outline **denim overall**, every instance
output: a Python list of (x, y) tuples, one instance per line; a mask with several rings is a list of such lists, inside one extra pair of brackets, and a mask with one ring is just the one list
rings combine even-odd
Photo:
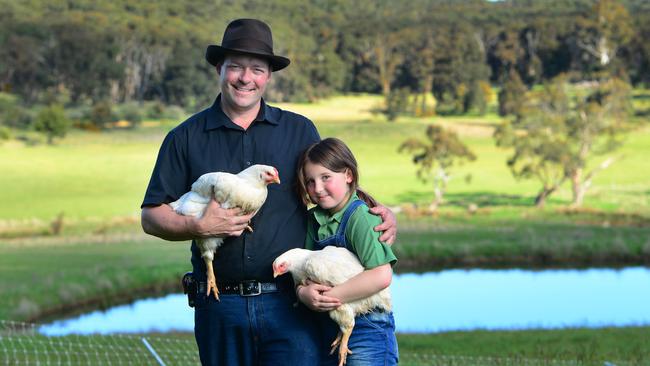
[[(347, 356), (346, 366), (394, 365), (398, 364), (398, 355), (397, 342), (395, 336), (395, 326), (393, 314), (378, 310), (356, 316), (354, 329), (349, 340), (348, 347), (353, 353)], [(315, 240), (314, 249), (320, 250), (329, 245), (343, 247), (356, 254), (345, 238), (345, 232), (349, 219), (357, 208), (365, 203), (358, 199), (350, 203), (343, 214), (340, 224), (335, 234), (321, 240)], [(328, 347), (338, 330), (333, 329), (331, 320), (328, 319), (325, 333), (331, 333), (331, 337), (326, 337), (324, 347)], [(324, 360), (323, 365), (338, 365), (338, 353), (335, 352)], [(318, 233), (318, 223), (315, 223), (316, 227), (315, 233)]]

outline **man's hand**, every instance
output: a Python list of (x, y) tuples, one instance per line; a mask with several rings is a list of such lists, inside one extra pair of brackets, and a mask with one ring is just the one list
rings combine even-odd
[(370, 213), (380, 216), (382, 220), (382, 223), (376, 226), (374, 230), (382, 233), (379, 238), (380, 241), (390, 245), (394, 244), (397, 234), (397, 222), (396, 218), (394, 214), (391, 210), (384, 206), (379, 205), (369, 209)]
[(240, 236), (249, 223), (252, 218), (254, 213), (242, 215), (240, 208), (227, 209), (221, 208), (220, 204), (213, 198), (208, 204), (202, 217), (196, 221), (196, 226), (195, 228), (197, 236), (201, 238), (214, 237)]
[(297, 296), (300, 301), (306, 305), (309, 309), (320, 312), (325, 312), (334, 310), (341, 305), (341, 301), (336, 298), (322, 295), (323, 293), (332, 289), (332, 287), (308, 281), (306, 285), (300, 285), (297, 290)]

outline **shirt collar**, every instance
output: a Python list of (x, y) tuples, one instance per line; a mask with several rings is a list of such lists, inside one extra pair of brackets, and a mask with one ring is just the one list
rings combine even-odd
[(349, 199), (345, 206), (340, 210), (333, 214), (330, 214), (328, 210), (323, 209), (317, 206), (313, 209), (313, 215), (315, 219), (319, 225), (324, 225), (330, 222), (335, 221), (339, 223), (341, 222), (344, 213), (350, 204), (355, 200), (359, 198), (356, 192), (354, 192)]
[[(206, 130), (210, 130), (222, 127), (237, 129), (242, 129), (231, 121), (229, 117), (224, 113), (221, 107), (221, 94), (219, 94), (213, 104), (209, 109), (207, 117)], [(265, 122), (274, 125), (280, 124), (271, 109), (265, 102), (262, 97), (259, 113), (253, 122)]]

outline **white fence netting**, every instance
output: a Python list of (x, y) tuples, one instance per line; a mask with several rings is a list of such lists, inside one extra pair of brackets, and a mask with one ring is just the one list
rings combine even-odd
[[(199, 365), (198, 352), (193, 336), (185, 334), (124, 335), (85, 335), (45, 336), (38, 331), (41, 325), (35, 324), (0, 320), (0, 365), (157, 365)], [(430, 366), (582, 366), (583, 362), (568, 360), (527, 358), (523, 357), (491, 357), (444, 355), (435, 352), (419, 351), (400, 352), (400, 365), (411, 366), (425, 365)], [(630, 366), (635, 364), (605, 360), (600, 366)]]

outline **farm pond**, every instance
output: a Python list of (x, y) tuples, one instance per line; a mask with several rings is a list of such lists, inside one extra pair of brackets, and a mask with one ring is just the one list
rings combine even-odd
[[(424, 273), (406, 273), (394, 275), (391, 287), (397, 331), (402, 333), (486, 329), (518, 329), (649, 325), (650, 318), (650, 267), (628, 267), (620, 269), (573, 269), (535, 270), (513, 269), (496, 270), (476, 269), (458, 269)], [(40, 332), (45, 335), (94, 334), (193, 331), (193, 310), (187, 306), (186, 296), (182, 294), (171, 294), (163, 297), (138, 300), (131, 304), (118, 306), (102, 311), (94, 311), (73, 318), (57, 320), (40, 327)]]

